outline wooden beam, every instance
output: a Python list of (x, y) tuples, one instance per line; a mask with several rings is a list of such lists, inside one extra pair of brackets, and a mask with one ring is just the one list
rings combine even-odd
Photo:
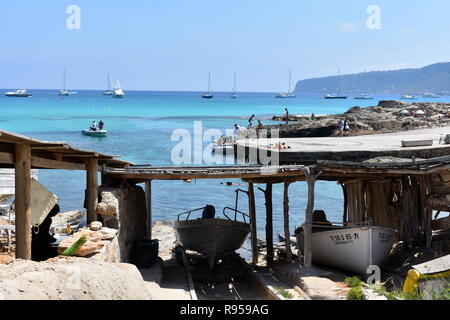
[(151, 180), (145, 182), (145, 191), (146, 199), (147, 219), (147, 240), (151, 240), (152, 238), (152, 199), (151, 184)]
[(87, 159), (86, 164), (87, 187), (86, 198), (87, 220), (87, 224), (97, 220), (97, 215), (96, 210), (98, 199), (98, 163), (97, 159)]
[(4, 152), (0, 152), (0, 163), (3, 164), (14, 164), (14, 154), (12, 153)]
[(322, 172), (316, 174), (312, 174), (312, 173), (309, 167), (304, 169), (306, 180), (308, 187), (308, 199), (306, 211), (306, 216), (305, 223), (303, 227), (304, 231), (304, 257), (303, 261), (304, 267), (312, 267), (312, 219), (314, 207), (314, 196), (315, 182), (319, 176)]
[(72, 170), (86, 170), (86, 165), (82, 163), (77, 163), (66, 161), (61, 161), (50, 159), (38, 157), (32, 157), (32, 164), (33, 168), (53, 169)]
[(266, 189), (258, 188), (263, 192), (265, 196), (266, 218), (266, 229), (265, 227), (266, 235), (266, 248), (267, 253), (266, 258), (267, 266), (272, 266), (274, 259), (273, 236), (273, 210), (272, 197), (273, 183), (266, 183)]
[(24, 144), (15, 144), (15, 215), (16, 237), (16, 258), (21, 259), (31, 260), (31, 180), (31, 150), (30, 145)]
[(255, 203), (254, 186), (251, 182), (248, 185), (248, 203), (250, 219), (251, 229), (251, 235), (252, 257), (252, 263), (257, 265), (258, 259), (257, 235), (256, 220), (256, 210)]
[(288, 263), (292, 263), (292, 254), (290, 241), (289, 220), (289, 198), (288, 194), (289, 182), (285, 182), (284, 185), (283, 210), (284, 222), (285, 248), (286, 250), (286, 259)]

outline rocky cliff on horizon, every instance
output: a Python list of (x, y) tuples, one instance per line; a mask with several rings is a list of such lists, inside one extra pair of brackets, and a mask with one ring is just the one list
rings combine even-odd
[(363, 91), (369, 94), (421, 94), (427, 92), (443, 95), (450, 95), (450, 62), (431, 64), (423, 68), (413, 69), (406, 69), (391, 71), (378, 71), (356, 74), (307, 79), (298, 81), (295, 88), (295, 92), (302, 93), (333, 93), (338, 91), (342, 93), (358, 93)]

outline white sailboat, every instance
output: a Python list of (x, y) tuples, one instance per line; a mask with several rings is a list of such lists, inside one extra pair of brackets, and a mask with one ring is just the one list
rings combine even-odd
[(338, 92), (334, 94), (328, 94), (323, 97), (326, 99), (347, 99), (347, 97), (348, 96), (342, 95), (339, 93), (340, 89), (340, 72), (339, 69), (337, 73), (338, 81), (338, 89), (337, 87)]
[[(361, 90), (359, 94), (355, 96), (354, 95), (354, 99), (361, 100), (366, 100), (373, 99), (373, 97), (367, 95), (364, 90)], [(366, 76), (366, 69), (364, 72), (364, 79), (366, 79), (365, 74)]]
[(210, 99), (214, 97), (214, 96), (210, 91), (210, 71), (208, 74), (208, 90), (207, 92), (202, 94), (202, 98), (206, 99)]
[(236, 71), (234, 71), (234, 84), (232, 93), (230, 97), (231, 98), (235, 99), (237, 98), (236, 83)]
[(115, 98), (123, 98), (125, 94), (124, 93), (118, 80), (116, 80), (114, 87), (114, 91), (112, 95), (114, 99)]
[(288, 92), (283, 92), (276, 95), (276, 98), (294, 98), (297, 96), (291, 92), (291, 70), (289, 70), (289, 79)]
[(63, 89), (59, 91), (59, 95), (62, 96), (67, 96), (71, 95), (71, 92), (70, 91), (66, 89), (66, 71), (64, 68), (63, 75)]
[(111, 89), (110, 75), (108, 72), (107, 87), (108, 89), (103, 92), (103, 95), (113, 95), (113, 91)]

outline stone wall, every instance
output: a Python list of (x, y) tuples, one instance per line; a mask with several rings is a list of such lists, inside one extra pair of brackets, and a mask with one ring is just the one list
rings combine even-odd
[(135, 240), (144, 239), (146, 235), (147, 218), (145, 192), (141, 187), (133, 184), (125, 183), (118, 187), (111, 187), (103, 184), (99, 189), (99, 202), (97, 208), (97, 213), (104, 226), (117, 229), (119, 230), (118, 239), (120, 254), (120, 258), (122, 262), (130, 262), (133, 245)]

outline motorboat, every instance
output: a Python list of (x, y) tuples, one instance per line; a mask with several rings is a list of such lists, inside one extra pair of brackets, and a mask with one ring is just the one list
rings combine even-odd
[[(176, 231), (178, 241), (182, 244), (185, 249), (196, 251), (206, 257), (210, 268), (213, 269), (216, 262), (226, 255), (232, 253), (238, 249), (241, 248), (250, 232), (250, 224), (247, 223), (248, 215), (234, 208), (224, 207), (223, 212), (224, 218), (215, 218), (215, 207), (208, 205), (207, 206), (185, 212), (179, 214), (174, 226)], [(193, 219), (189, 219), (193, 214), (202, 211), (202, 218)], [(239, 213), (243, 218), (243, 222), (236, 220)], [(231, 218), (227, 215), (232, 211)]]
[(205, 99), (211, 99), (215, 96), (210, 92), (210, 71), (208, 74), (208, 91), (204, 93), (203, 93), (201, 97)]
[(418, 99), (418, 97), (413, 95), (407, 94), (403, 94), (401, 97), (401, 99), (412, 99), (410, 100), (414, 99)]
[(16, 89), (18, 90), (6, 92), (5, 95), (11, 97), (31, 97), (32, 95), (25, 89)]
[(369, 96), (362, 92), (363, 93), (357, 94), (359, 95), (354, 96), (354, 99), (361, 100), (366, 100), (373, 99), (373, 97)]
[(118, 80), (117, 79), (114, 86), (114, 90), (112, 96), (114, 98), (123, 98), (125, 95)]
[(100, 137), (106, 137), (107, 133), (107, 131), (103, 129), (99, 130), (101, 129), (94, 130), (91, 129), (87, 130), (82, 130), (82, 134), (87, 136)]
[(110, 76), (108, 72), (107, 87), (109, 88), (103, 92), (103, 95), (113, 95), (114, 93), (111, 89), (111, 87)]
[[(312, 261), (314, 264), (328, 266), (360, 275), (367, 275), (367, 268), (372, 265), (381, 265), (388, 257), (392, 248), (396, 233), (394, 229), (390, 228), (370, 225), (360, 225), (362, 226), (346, 227), (339, 226), (325, 227), (316, 227), (320, 229), (312, 232)], [(298, 248), (303, 248), (303, 232), (298, 232), (296, 235)]]
[(279, 98), (296, 98), (296, 95), (291, 92), (291, 69), (289, 72), (289, 81), (288, 90), (287, 92), (283, 92), (279, 93), (274, 97)]
[(347, 99), (347, 96), (338, 94), (328, 94), (323, 97), (326, 99)]
[(235, 139), (231, 136), (223, 136), (218, 139), (212, 141), (212, 152), (218, 154), (218, 153), (225, 154), (233, 154), (234, 152)]
[(423, 93), (423, 98), (439, 98), (440, 96), (430, 92), (425, 92), (427, 93)]

